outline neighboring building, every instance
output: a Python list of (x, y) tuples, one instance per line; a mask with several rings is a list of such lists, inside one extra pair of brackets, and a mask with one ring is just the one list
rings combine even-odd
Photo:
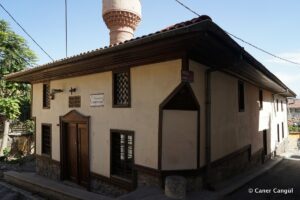
[[(70, 180), (93, 189), (100, 184), (110, 184), (129, 189), (146, 184), (163, 185), (164, 177), (174, 174), (186, 176), (189, 180), (190, 189), (198, 189), (205, 176), (205, 183), (214, 183), (259, 163), (273, 153), (283, 151), (288, 132), (286, 98), (296, 96), (292, 91), (240, 46), (206, 15), (195, 19), (177, 24), (161, 31), (104, 48), (44, 65), (7, 76), (7, 80), (32, 84), (32, 115), (36, 121), (36, 145), (37, 173), (59, 180)], [(112, 19), (121, 19), (122, 16), (116, 16)]]
[(288, 102), (288, 110), (289, 108), (288, 117), (290, 121), (291, 119), (291, 122), (298, 123), (300, 122), (300, 99), (289, 99)]

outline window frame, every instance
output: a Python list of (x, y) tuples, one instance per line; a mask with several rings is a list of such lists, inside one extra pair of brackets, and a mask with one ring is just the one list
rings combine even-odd
[(260, 103), (259, 107), (261, 111), (263, 108), (263, 90), (261, 89), (259, 89), (259, 105)]
[(239, 112), (245, 112), (245, 85), (243, 81), (239, 80), (238, 81), (238, 104)]
[(279, 101), (280, 100), (276, 99), (276, 109), (278, 113), (279, 111)]
[(277, 139), (278, 143), (280, 143), (280, 127), (278, 126), (280, 126), (278, 122), (277, 127), (277, 137), (278, 141)]
[(282, 138), (286, 137), (285, 136), (284, 129), (284, 122), (280, 123), (282, 124)]
[[(41, 126), (41, 155), (48, 157), (50, 157), (51, 159), (52, 155), (52, 124), (44, 123), (42, 123)], [(49, 154), (44, 152), (43, 149), (44, 145), (43, 140), (44, 142), (43, 137), (44, 133), (43, 132), (43, 127), (48, 127), (49, 129), (49, 145), (50, 150)]]
[[(115, 108), (130, 108), (131, 106), (131, 71), (129, 67), (127, 67), (123, 69), (120, 69), (112, 71), (112, 107)], [(128, 85), (129, 83), (128, 90), (128, 104), (117, 104), (116, 101), (116, 96), (115, 87), (116, 89), (115, 78), (116, 77), (115, 75), (119, 73), (127, 73), (128, 75)]]
[(281, 109), (282, 113), (284, 110), (283, 104), (283, 100), (281, 100)]
[[(135, 158), (134, 160), (135, 153), (134, 148), (135, 142), (134, 131), (124, 130), (114, 129), (110, 129), (110, 176), (111, 178), (127, 182), (132, 183), (134, 182), (134, 172)], [(131, 170), (131, 174), (129, 178), (125, 177), (127, 175), (122, 175), (114, 173), (113, 170), (114, 157), (113, 156), (113, 149), (115, 148), (113, 145), (113, 136), (114, 134), (123, 135), (127, 136), (125, 137), (131, 136), (132, 138), (132, 158), (131, 165), (132, 163)], [(125, 156), (127, 159), (127, 153), (126, 156)], [(124, 146), (128, 148), (128, 146)], [(126, 160), (127, 160), (126, 158), (125, 162), (126, 164)], [(127, 152), (128, 152), (128, 150), (127, 148)], [(120, 147), (121, 149), (121, 146)]]
[[(42, 105), (43, 109), (50, 109), (51, 105), (50, 107), (51, 103), (50, 92), (50, 82), (45, 82), (43, 83), (42, 96)], [(47, 93), (45, 87), (46, 86), (49, 91), (48, 90), (48, 95), (45, 93)]]

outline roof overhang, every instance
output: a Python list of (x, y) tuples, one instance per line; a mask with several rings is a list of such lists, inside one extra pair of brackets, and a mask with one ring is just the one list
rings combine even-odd
[(240, 46), (223, 30), (210, 20), (204, 20), (198, 23), (171, 30), (167, 30), (139, 38), (133, 40), (116, 46), (97, 50), (76, 56), (12, 74), (6, 76), (6, 80), (11, 81), (30, 83), (34, 83), (71, 77), (84, 75), (112, 70), (118, 68), (132, 66), (137, 66), (145, 64), (165, 61), (173, 59), (181, 58), (186, 55), (212, 68), (229, 73), (253, 84), (261, 88), (267, 89), (276, 94), (280, 94), (287, 97), (294, 97), (297, 95), (292, 91), (274, 75)]

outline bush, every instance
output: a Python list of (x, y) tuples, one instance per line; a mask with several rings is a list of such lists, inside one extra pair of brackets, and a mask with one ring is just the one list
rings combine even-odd
[(289, 132), (300, 132), (300, 128), (297, 126), (293, 126), (291, 125), (287, 128), (289, 128)]

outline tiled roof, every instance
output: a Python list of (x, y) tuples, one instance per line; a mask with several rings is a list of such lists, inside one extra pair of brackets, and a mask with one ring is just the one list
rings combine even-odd
[(102, 51), (107, 49), (111, 49), (117, 46), (123, 45), (129, 43), (149, 37), (153, 36), (166, 32), (176, 30), (182, 28), (199, 23), (205, 20), (211, 20), (211, 18), (210, 17), (206, 15), (202, 15), (202, 16), (183, 22), (178, 23), (161, 30), (154, 33), (152, 33), (131, 39), (117, 44), (111, 45), (85, 52), (72, 56), (57, 60), (32, 68), (28, 68), (19, 72), (13, 73), (14, 74), (9, 74), (8, 77), (11, 76), (30, 72), (48, 67), (55, 66), (62, 64), (64, 64), (81, 58), (92, 55), (96, 55)]

